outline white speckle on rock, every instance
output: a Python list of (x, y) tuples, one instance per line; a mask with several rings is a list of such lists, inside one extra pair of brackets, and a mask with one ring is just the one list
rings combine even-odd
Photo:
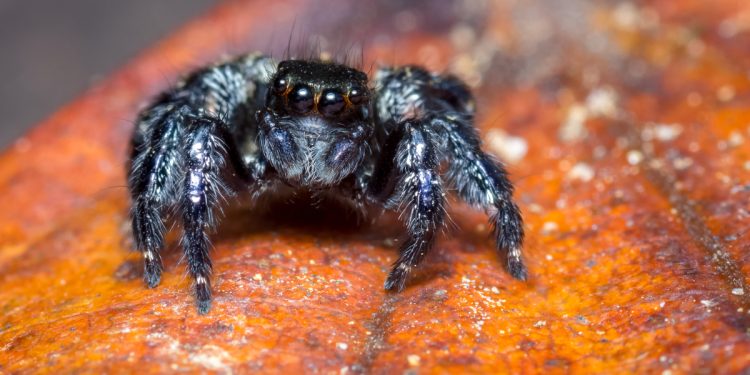
[(655, 124), (653, 127), (653, 132), (654, 138), (658, 140), (663, 142), (670, 141), (675, 139), (682, 133), (683, 129), (681, 125), (677, 124)]
[(564, 121), (559, 131), (559, 138), (563, 141), (570, 142), (583, 139), (587, 135), (587, 131), (585, 127), (585, 123), (589, 116), (588, 110), (584, 105), (576, 104), (569, 108)]
[(615, 118), (618, 114), (618, 96), (614, 89), (610, 87), (601, 87), (590, 92), (586, 99), (586, 107), (590, 116), (600, 116), (608, 118)]
[(693, 162), (692, 158), (688, 157), (681, 157), (673, 160), (672, 164), (675, 169), (678, 170), (684, 170), (690, 167), (693, 163)]
[(744, 295), (744, 289), (742, 288), (735, 288), (730, 292), (734, 295)]
[(229, 374), (233, 373), (231, 364), (234, 362), (233, 358), (226, 350), (214, 345), (205, 345), (198, 352), (190, 355), (189, 358), (191, 362), (202, 366), (207, 369)]
[(261, 274), (260, 273), (256, 273), (253, 277), (253, 281), (254, 280), (259, 282), (263, 280), (263, 278)]
[(557, 223), (553, 221), (548, 221), (543, 223), (542, 228), (541, 227), (542, 234), (548, 234), (554, 232), (556, 232), (559, 228)]
[(584, 182), (587, 182), (592, 180), (595, 174), (593, 168), (587, 164), (582, 162), (579, 162), (572, 167), (568, 173), (567, 177), (572, 180), (580, 180)]
[(524, 138), (510, 135), (503, 131), (498, 129), (493, 129), (487, 133), (487, 141), (490, 148), (496, 154), (505, 162), (513, 164), (519, 162), (528, 153), (528, 146), (527, 142)]
[(612, 119), (618, 117), (620, 113), (618, 105), (619, 98), (617, 93), (613, 88), (605, 86), (592, 90), (587, 97), (583, 104), (578, 103), (569, 107), (558, 134), (559, 138), (563, 141), (570, 142), (583, 139), (587, 134), (586, 121), (591, 118), (600, 117)]
[(636, 165), (640, 164), (643, 160), (644, 156), (640, 151), (636, 150), (631, 150), (629, 151), (628, 151), (626, 156), (627, 160), (630, 165)]
[(718, 303), (710, 300), (701, 300), (700, 303), (706, 307), (709, 308), (714, 306)]
[(534, 325), (535, 328), (540, 328), (546, 326), (546, 323), (548, 323), (544, 320), (538, 320)]
[(415, 354), (411, 354), (407, 356), (407, 360), (408, 364), (412, 367), (416, 367), (420, 365), (421, 358), (417, 355)]
[(336, 344), (337, 349), (344, 351), (348, 349), (348, 344), (343, 342), (340, 342)]
[(729, 137), (728, 142), (731, 147), (736, 147), (742, 145), (744, 142), (744, 138), (742, 134), (738, 131), (732, 131)]

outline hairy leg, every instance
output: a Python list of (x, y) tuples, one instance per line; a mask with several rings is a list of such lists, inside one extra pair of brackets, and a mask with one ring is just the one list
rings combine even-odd
[(224, 166), (228, 140), (221, 120), (208, 117), (195, 119), (185, 143), (186, 172), (183, 184), (183, 192), (180, 203), (183, 225), (182, 245), (187, 260), (188, 270), (195, 282), (194, 286), (199, 312), (206, 313), (210, 307), (211, 293), (210, 284), (211, 262), (209, 255), (210, 242), (207, 232), (212, 230), (216, 224), (213, 210), (227, 190), (222, 181), (220, 174)]
[[(514, 278), (527, 279), (527, 271), (522, 259), (521, 251), (524, 234), (522, 218), (518, 207), (512, 199), (513, 187), (503, 166), (482, 150), (480, 141), (473, 124), (474, 101), (468, 87), (456, 77), (431, 73), (419, 67), (406, 66), (398, 68), (382, 68), (375, 74), (376, 84), (382, 88), (375, 103), (378, 122), (386, 129), (391, 129), (405, 118), (417, 118), (423, 130), (432, 135), (438, 154), (438, 162), (446, 161), (448, 165), (448, 181), (457, 190), (459, 196), (471, 204), (490, 212), (498, 249), (507, 254), (508, 270)], [(386, 166), (388, 158), (384, 156), (384, 166), (376, 169), (372, 177), (373, 195), (382, 194), (391, 189), (393, 164)], [(382, 149), (383, 154), (393, 153), (394, 143), (386, 141)]]
[(402, 124), (401, 129), (392, 133), (384, 148), (375, 170), (370, 192), (375, 197), (387, 195), (390, 186), (397, 186), (387, 199), (386, 208), (402, 208), (407, 232), (406, 241), (401, 247), (399, 256), (385, 282), (385, 289), (399, 291), (403, 289), (410, 271), (420, 263), (433, 245), (437, 232), (443, 223), (445, 213), (444, 208), (444, 196), (440, 179), (437, 170), (438, 164), (433, 135), (423, 127), (420, 122), (408, 121)]
[(177, 193), (181, 166), (183, 162), (180, 144), (184, 131), (183, 126), (185, 111), (181, 108), (175, 108), (181, 104), (164, 101), (156, 104), (141, 118), (138, 129), (140, 142), (134, 145), (134, 157), (131, 163), (129, 185), (132, 199), (131, 216), (133, 232), (136, 247), (142, 252), (144, 260), (144, 279), (147, 285), (152, 288), (158, 285), (161, 277), (162, 267), (160, 251), (164, 244), (164, 233), (166, 229), (161, 216), (165, 208), (175, 202)]
[[(246, 115), (248, 102), (256, 99), (258, 88), (266, 83), (270, 60), (262, 56), (248, 55), (225, 63), (199, 70), (171, 90), (162, 94), (152, 105), (141, 113), (133, 137), (133, 145), (129, 175), (129, 187), (132, 200), (131, 217), (136, 247), (142, 252), (144, 259), (144, 280), (150, 288), (159, 284), (162, 271), (160, 251), (163, 247), (166, 228), (163, 219), (164, 211), (180, 202), (182, 208), (197, 209), (184, 203), (188, 184), (179, 182), (200, 171), (195, 165), (197, 156), (184, 148), (185, 144), (202, 143), (208, 147), (212, 147), (210, 157), (220, 157), (213, 163), (223, 166), (225, 157), (237, 175), (251, 185), (258, 174), (252, 169), (255, 164), (245, 165), (235, 142), (247, 133)], [(194, 217), (209, 219), (213, 201), (207, 202), (206, 210)], [(188, 233), (198, 239), (195, 224)], [(210, 128), (211, 137), (205, 136), (206, 128)], [(212, 178), (218, 181), (218, 174), (211, 174)], [(196, 242), (191, 240), (184, 240), (183, 244)], [(207, 198), (213, 193), (207, 190)], [(183, 211), (183, 223), (186, 215)]]
[(456, 189), (459, 196), (472, 205), (494, 212), (491, 219), (498, 249), (507, 255), (507, 267), (510, 274), (517, 279), (523, 280), (527, 279), (527, 270), (521, 255), (524, 232), (520, 210), (513, 200), (513, 187), (503, 166), (489, 155), (482, 151), (480, 140), (469, 119), (465, 116), (449, 113), (436, 116), (429, 119), (432, 128), (442, 133), (444, 139), (447, 139), (446, 156), (448, 163), (448, 181)]

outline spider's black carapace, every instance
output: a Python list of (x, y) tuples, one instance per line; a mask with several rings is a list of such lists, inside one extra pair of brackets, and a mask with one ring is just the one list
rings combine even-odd
[[(431, 73), (417, 66), (378, 69), (371, 84), (365, 73), (339, 63), (311, 60), (286, 60), (277, 64), (267, 56), (251, 54), (198, 70), (156, 100), (140, 114), (134, 134), (129, 176), (133, 236), (145, 262), (144, 280), (150, 288), (158, 285), (163, 268), (160, 255), (165, 235), (164, 215), (168, 208), (176, 208), (182, 223), (181, 241), (194, 286), (200, 314), (208, 312), (211, 302), (209, 240), (207, 233), (217, 225), (213, 214), (223, 193), (246, 188), (256, 200), (283, 189), (303, 190), (316, 194), (332, 194), (366, 213), (368, 207), (404, 210), (406, 234), (399, 256), (385, 282), (385, 289), (401, 291), (411, 270), (418, 265), (433, 245), (445, 218), (445, 191), (452, 188), (464, 201), (490, 212), (498, 249), (506, 253), (508, 270), (513, 277), (524, 280), (528, 275), (521, 256), (523, 226), (520, 212), (512, 197), (513, 188), (503, 167), (480, 148), (480, 140), (473, 125), (474, 103), (468, 87), (454, 76)], [(241, 186), (229, 186), (230, 175), (240, 176)]]

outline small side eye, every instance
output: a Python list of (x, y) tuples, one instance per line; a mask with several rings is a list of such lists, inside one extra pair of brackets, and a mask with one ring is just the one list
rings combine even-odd
[(285, 77), (277, 77), (274, 81), (272, 87), (273, 91), (277, 94), (282, 94), (287, 91), (288, 81)]
[(357, 105), (364, 103), (367, 97), (364, 88), (357, 86), (355, 86), (350, 89), (348, 96), (349, 100), (352, 104)]
[(330, 116), (335, 115), (342, 111), (345, 107), (345, 103), (343, 95), (339, 92), (332, 89), (324, 90), (319, 101), (318, 109), (320, 113), (326, 116)]
[(288, 97), (289, 103), (290, 108), (295, 111), (299, 113), (306, 113), (313, 109), (314, 101), (314, 95), (313, 90), (309, 86), (305, 85), (299, 85), (294, 87), (294, 88)]

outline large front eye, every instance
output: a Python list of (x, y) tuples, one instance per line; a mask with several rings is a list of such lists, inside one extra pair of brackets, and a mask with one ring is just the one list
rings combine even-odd
[(295, 111), (299, 113), (306, 113), (313, 109), (314, 101), (314, 95), (313, 91), (309, 86), (305, 85), (296, 85), (288, 97), (289, 103), (290, 108)]
[(341, 93), (333, 89), (329, 89), (322, 92), (318, 108), (320, 113), (326, 116), (331, 116), (340, 113), (344, 109), (345, 105), (344, 97)]

